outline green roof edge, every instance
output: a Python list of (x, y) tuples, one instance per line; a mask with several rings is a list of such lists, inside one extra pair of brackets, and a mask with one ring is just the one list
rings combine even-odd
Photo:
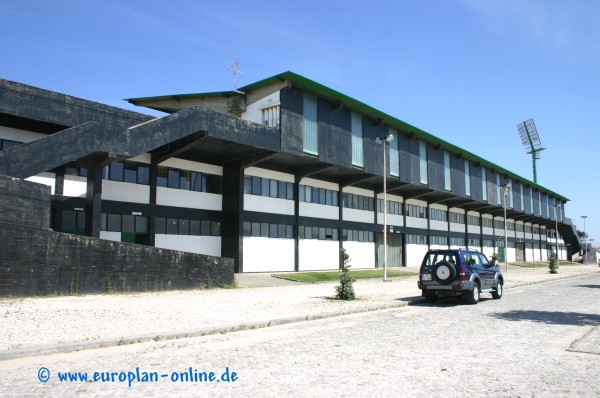
[(551, 195), (565, 202), (571, 200), (540, 185), (476, 155), (471, 152), (461, 148), (381, 111), (351, 97), (291, 71), (287, 71), (239, 88), (238, 92), (232, 91), (170, 95), (151, 97), (130, 98), (125, 100), (133, 104), (139, 101), (143, 101), (167, 99), (181, 99), (202, 96), (230, 96), (252, 91), (275, 83), (289, 80), (292, 85), (302, 90), (333, 102), (341, 102), (347, 108), (362, 114), (375, 120), (381, 119), (385, 124), (403, 133), (414, 133), (416, 138), (454, 153), (459, 154), (464, 158), (484, 166), (512, 179)]

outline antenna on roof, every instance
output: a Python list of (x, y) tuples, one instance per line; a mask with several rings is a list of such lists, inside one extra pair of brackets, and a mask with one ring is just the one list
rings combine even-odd
[(533, 170), (533, 174), (534, 182), (537, 183), (536, 160), (541, 158), (539, 152), (546, 148), (543, 148), (536, 128), (532, 118), (517, 125), (523, 146), (527, 153), (532, 155)]
[(236, 82), (237, 75), (238, 73), (243, 74), (243, 72), (239, 70), (240, 66), (240, 62), (241, 61), (237, 60), (233, 63), (232, 67), (228, 68), (227, 69), (233, 72), (233, 85), (234, 91), (242, 94), (246, 94), (238, 90)]

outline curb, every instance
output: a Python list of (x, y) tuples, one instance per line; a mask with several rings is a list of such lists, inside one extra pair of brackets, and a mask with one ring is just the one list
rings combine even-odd
[[(416, 296), (396, 298), (403, 301), (367, 306), (339, 311), (313, 314), (283, 318), (278, 318), (266, 321), (259, 321), (240, 324), (233, 324), (214, 327), (208, 327), (188, 331), (123, 337), (119, 338), (101, 339), (83, 342), (67, 343), (22, 349), (9, 350), (0, 353), (0, 362), (19, 358), (71, 352), (85, 350), (129, 345), (154, 341), (162, 341), (204, 336), (265, 328), (272, 326), (283, 325), (330, 318), (341, 316), (403, 307), (413, 305), (423, 301), (422, 297)], [(588, 272), (583, 272), (571, 275), (558, 276), (552, 279), (527, 282), (517, 282), (506, 287), (507, 289), (555, 281), (600, 272), (595, 270)]]

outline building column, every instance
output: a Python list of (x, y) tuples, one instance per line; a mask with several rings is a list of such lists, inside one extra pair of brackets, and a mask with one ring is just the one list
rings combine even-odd
[(86, 236), (100, 238), (101, 222), (102, 183), (102, 175), (103, 167), (101, 163), (96, 163), (88, 168), (85, 213), (85, 232)]
[(244, 169), (242, 166), (240, 160), (228, 162), (223, 165), (222, 215), (221, 230), (221, 257), (233, 258), (235, 263), (234, 270), (235, 274), (244, 272), (243, 263), (243, 220), (242, 222), (243, 208)]
[(302, 178), (295, 176), (293, 188), (294, 204), (294, 267), (294, 271), (297, 272), (299, 271), (299, 262), (300, 256), (299, 249), (300, 235), (299, 237), (300, 216), (299, 214), (300, 202), (299, 194), (300, 190), (300, 182)]

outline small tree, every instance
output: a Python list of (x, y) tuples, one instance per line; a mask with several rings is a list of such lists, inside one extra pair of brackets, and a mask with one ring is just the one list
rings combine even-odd
[(350, 265), (349, 266), (350, 261), (349, 256), (346, 252), (345, 248), (341, 248), (341, 254), (343, 262), (339, 275), (340, 282), (340, 286), (335, 286), (336, 294), (336, 298), (343, 300), (355, 300), (355, 293), (353, 287), (353, 282), (355, 281), (352, 277), (349, 271)]
[(549, 260), (549, 272), (555, 274), (558, 272), (558, 268), (559, 268), (557, 261), (557, 256), (554, 254), (552, 254)]

